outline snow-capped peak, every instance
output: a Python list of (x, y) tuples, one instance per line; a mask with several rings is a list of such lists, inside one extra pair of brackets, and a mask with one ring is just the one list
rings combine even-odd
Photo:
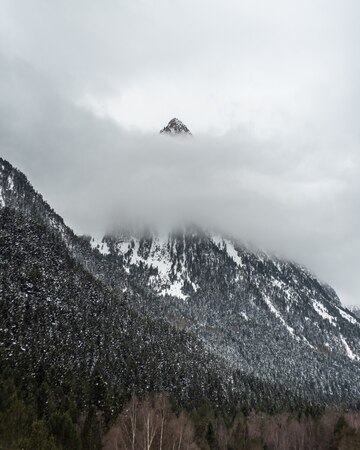
[(179, 119), (175, 118), (174, 118), (172, 119), (171, 119), (167, 126), (163, 128), (160, 132), (160, 134), (175, 135), (192, 135), (192, 134), (185, 124), (183, 124)]

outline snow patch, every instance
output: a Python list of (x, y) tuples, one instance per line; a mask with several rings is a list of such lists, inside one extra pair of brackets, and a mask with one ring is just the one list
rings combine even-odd
[(180, 281), (176, 281), (171, 284), (167, 289), (163, 289), (160, 293), (160, 295), (165, 296), (167, 295), (179, 298), (183, 300), (187, 300), (187, 295), (183, 294), (182, 289), (184, 284)]
[(0, 185), (0, 208), (5, 206), (5, 201), (4, 201), (2, 188)]
[(196, 292), (200, 289), (200, 286), (197, 284), (191, 281), (190, 281), (189, 277), (188, 280), (190, 283), (195, 293)]
[(264, 295), (263, 297), (265, 302), (269, 308), (271, 312), (275, 315), (286, 328), (290, 334), (298, 340), (299, 338), (296, 336), (295, 335), (293, 328), (288, 325), (287, 324), (283, 318), (280, 313), (275, 307), (268, 296)]
[(342, 335), (340, 335), (340, 338), (345, 348), (347, 356), (351, 359), (354, 360), (359, 360), (359, 357), (353, 353), (351, 349), (346, 341)]
[(242, 259), (238, 252), (235, 248), (232, 242), (226, 239), (224, 240), (226, 247), (226, 249), (227, 253), (239, 267), (243, 267), (244, 263), (243, 265)]
[(130, 247), (130, 243), (128, 242), (121, 242), (117, 244), (117, 249), (121, 254), (125, 254), (129, 251)]
[(104, 255), (108, 255), (110, 252), (109, 248), (106, 242), (100, 241), (92, 237), (90, 241), (90, 246), (91, 244), (92, 249), (97, 249), (100, 253)]
[(247, 314), (245, 312), (241, 312), (240, 314), (247, 322), (249, 320)]
[(229, 240), (216, 235), (213, 235), (211, 238), (212, 242), (221, 250), (225, 250), (229, 257), (235, 262), (237, 266), (242, 267), (244, 266), (242, 259), (238, 252), (235, 248), (234, 244)]
[(167, 235), (154, 236), (151, 243), (151, 247), (146, 258), (139, 253), (140, 247), (139, 239), (133, 238), (128, 242), (121, 242), (117, 245), (117, 249), (125, 258), (125, 264), (138, 266), (141, 264), (149, 268), (157, 269), (157, 274), (150, 277), (150, 285), (156, 290), (158, 294), (164, 296), (169, 295), (186, 301), (188, 296), (183, 293), (184, 281), (187, 279), (192, 286), (195, 292), (199, 289), (199, 286), (191, 282), (186, 272), (184, 263), (185, 257), (183, 259), (180, 271), (173, 273), (172, 262), (170, 252), (168, 246), (169, 243)]
[(285, 284), (283, 281), (275, 279), (273, 276), (271, 282), (273, 286), (278, 288), (282, 290), (283, 289), (287, 286)]
[(323, 318), (327, 320), (334, 326), (336, 326), (336, 318), (330, 315), (324, 305), (316, 300), (313, 301), (313, 306), (316, 312)]
[(13, 177), (9, 175), (8, 178), (8, 188), (11, 192), (12, 191), (14, 190), (14, 186)]
[(303, 341), (306, 345), (313, 349), (314, 348), (304, 336), (303, 335), (302, 339), (298, 336), (296, 335), (294, 329), (286, 323), (284, 319), (279, 312), (272, 303), (269, 297), (265, 295), (263, 297), (266, 303), (270, 310), (280, 321), (285, 327), (289, 333), (293, 338), (299, 342)]
[(353, 317), (341, 309), (337, 307), (338, 310), (341, 316), (348, 321), (353, 324), (358, 324), (358, 321)]
[(224, 241), (222, 237), (217, 235), (213, 235), (211, 238), (212, 242), (221, 250), (223, 250), (224, 246)]

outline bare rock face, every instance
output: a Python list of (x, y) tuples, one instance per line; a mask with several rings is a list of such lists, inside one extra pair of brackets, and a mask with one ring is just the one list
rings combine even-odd
[(179, 119), (175, 118), (173, 118), (168, 124), (167, 126), (163, 128), (160, 132), (160, 134), (173, 135), (173, 136), (178, 135), (189, 135), (191, 136), (192, 134), (185, 124), (183, 124)]

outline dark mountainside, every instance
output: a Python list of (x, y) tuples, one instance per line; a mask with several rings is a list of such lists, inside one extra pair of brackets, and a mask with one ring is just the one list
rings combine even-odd
[[(154, 233), (138, 236), (122, 231), (107, 236), (97, 249), (93, 240), (76, 236), (33, 188), (22, 173), (0, 158), (0, 309), (0, 448), (56, 448), (93, 449), (101, 447), (101, 435), (107, 430), (117, 430), (116, 446), (104, 441), (108, 448), (160, 448), (159, 406), (160, 392), (171, 395), (167, 410), (177, 448), (265, 448), (283, 448), (255, 430), (249, 410), (289, 414), (296, 411), (293, 422), (304, 427), (301, 417), (320, 414), (322, 407), (330, 404), (357, 407), (359, 395), (359, 320), (341, 305), (335, 293), (301, 267), (242, 247), (236, 242), (196, 228), (186, 229), (163, 236)], [(358, 416), (341, 423), (342, 414), (334, 414), (327, 441), (337, 445), (352, 435), (351, 446), (357, 440)], [(127, 445), (118, 437), (129, 433), (129, 412), (136, 401), (136, 446)], [(148, 436), (151, 416), (156, 430), (152, 445), (145, 445), (140, 436)], [(134, 391), (144, 400), (134, 400), (124, 409)], [(279, 416), (267, 416), (267, 422), (281, 420)], [(309, 418), (307, 424), (313, 430), (315, 419)], [(182, 429), (187, 431), (188, 441), (182, 440)], [(322, 439), (313, 431), (314, 440)]]

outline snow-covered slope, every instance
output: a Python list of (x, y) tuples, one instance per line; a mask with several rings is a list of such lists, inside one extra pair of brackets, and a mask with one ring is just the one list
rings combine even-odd
[(262, 252), (251, 250), (232, 239), (193, 227), (172, 233), (164, 234), (148, 233), (141, 236), (122, 231), (106, 236), (104, 240), (110, 253), (126, 271), (131, 279), (151, 291), (157, 300), (145, 301), (140, 306), (156, 317), (160, 315), (179, 328), (193, 332), (202, 339), (206, 346), (219, 356), (225, 357), (230, 366), (240, 368), (268, 380), (275, 381), (281, 380), (284, 384), (310, 396), (315, 393), (338, 399), (342, 399), (342, 386), (348, 383), (355, 373), (360, 374), (360, 321), (353, 313), (342, 306), (334, 290), (320, 281), (306, 269), (294, 263), (282, 260)]

